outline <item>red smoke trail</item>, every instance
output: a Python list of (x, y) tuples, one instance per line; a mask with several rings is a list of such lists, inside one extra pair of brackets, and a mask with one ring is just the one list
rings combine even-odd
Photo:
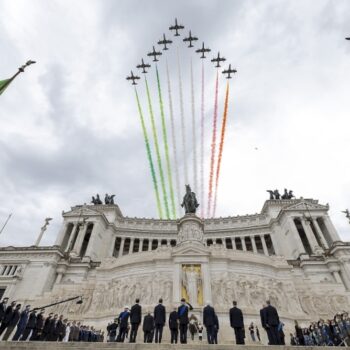
[(227, 119), (228, 106), (229, 88), (229, 82), (227, 82), (226, 90), (225, 103), (223, 117), (221, 131), (221, 138), (220, 142), (219, 149), (218, 159), (216, 172), (215, 189), (214, 203), (213, 210), (213, 217), (215, 217), (217, 200), (218, 185), (219, 181), (220, 170), (222, 158), (224, 143), (226, 127)]
[(201, 92), (201, 121), (200, 128), (201, 132), (200, 151), (200, 194), (201, 216), (203, 219), (204, 215), (204, 207), (205, 209), (204, 202), (204, 60), (202, 60)]
[(216, 79), (215, 94), (214, 111), (213, 118), (213, 131), (212, 135), (211, 152), (210, 170), (209, 179), (208, 203), (207, 206), (207, 217), (210, 217), (211, 207), (212, 195), (213, 185), (214, 169), (216, 145), (216, 138), (217, 122), (218, 100), (218, 70), (217, 73)]

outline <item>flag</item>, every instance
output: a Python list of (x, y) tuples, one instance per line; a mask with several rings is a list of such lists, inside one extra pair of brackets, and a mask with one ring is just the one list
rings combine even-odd
[(12, 78), (4, 80), (0, 80), (0, 95), (2, 94), (11, 82), (14, 79)]

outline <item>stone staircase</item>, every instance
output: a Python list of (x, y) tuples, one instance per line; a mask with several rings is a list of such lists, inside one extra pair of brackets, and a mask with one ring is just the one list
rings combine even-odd
[[(249, 345), (239, 346), (230, 344), (216, 345), (209, 345), (205, 343), (199, 344), (182, 344), (172, 345), (168, 343), (156, 344), (148, 344), (138, 343), (134, 344), (124, 343), (95, 343), (73, 342), (66, 343), (50, 342), (0, 342), (0, 350), (63, 350), (67, 349), (78, 350), (91, 350), (95, 349), (100, 350), (110, 350), (114, 349), (125, 350), (167, 350), (171, 349), (192, 350), (232, 350), (233, 348), (236, 350), (274, 350), (278, 349), (291, 350), (295, 350), (297, 347), (287, 346), (274, 346), (274, 347), (259, 345)], [(314, 347), (298, 347), (298, 350), (312, 350)], [(323, 347), (323, 350), (334, 350), (334, 347)]]

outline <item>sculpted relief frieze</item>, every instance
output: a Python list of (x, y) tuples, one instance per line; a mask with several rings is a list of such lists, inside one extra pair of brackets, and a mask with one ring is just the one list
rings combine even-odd
[(143, 306), (153, 306), (157, 303), (159, 298), (162, 297), (165, 304), (171, 303), (172, 299), (173, 284), (170, 276), (166, 274), (153, 275), (149, 274), (147, 275), (140, 275), (136, 277), (127, 277), (119, 279), (114, 279), (107, 283), (99, 283), (93, 293), (91, 306), (89, 311), (94, 314), (103, 314), (109, 311), (122, 309), (126, 305), (130, 306), (134, 303), (136, 298), (139, 298)]

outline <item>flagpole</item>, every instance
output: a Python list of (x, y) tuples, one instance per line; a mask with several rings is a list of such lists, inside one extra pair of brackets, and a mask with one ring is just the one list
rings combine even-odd
[(0, 231), (0, 235), (1, 234), (6, 226), (12, 215), (12, 213), (10, 214), (9, 215)]
[(29, 59), (25, 64), (18, 68), (18, 70), (8, 81), (3, 87), (3, 89), (2, 91), (7, 88), (7, 87), (19, 74), (24, 72), (26, 67), (27, 67), (32, 64), (34, 64), (37, 62)]

